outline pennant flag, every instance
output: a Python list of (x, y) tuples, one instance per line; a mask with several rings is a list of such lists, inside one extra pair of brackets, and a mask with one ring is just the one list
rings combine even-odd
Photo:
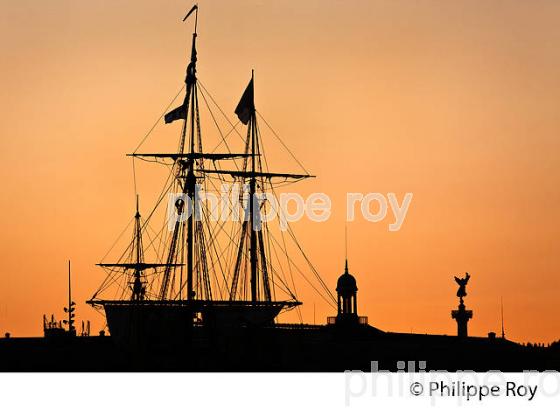
[(255, 110), (254, 101), (254, 97), (253, 80), (252, 78), (243, 94), (235, 110), (235, 113), (243, 124), (247, 125), (249, 121)]
[(184, 104), (180, 106), (167, 113), (164, 118), (166, 124), (174, 121), (180, 119), (187, 119), (187, 108)]
[(197, 12), (198, 8), (198, 6), (196, 3), (190, 10), (187, 14), (183, 19), (182, 21), (184, 22), (196, 9)]

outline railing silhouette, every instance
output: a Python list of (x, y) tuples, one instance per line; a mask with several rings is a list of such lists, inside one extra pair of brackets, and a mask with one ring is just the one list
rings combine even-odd
[[(358, 324), (361, 325), (368, 325), (368, 317), (366, 316), (359, 316), (357, 317), (358, 321)], [(328, 317), (327, 318), (327, 324), (329, 325), (333, 325), (337, 323), (337, 316), (330, 316)]]

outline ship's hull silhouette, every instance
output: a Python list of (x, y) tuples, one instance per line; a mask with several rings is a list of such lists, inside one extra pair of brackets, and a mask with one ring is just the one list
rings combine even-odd
[(168, 346), (178, 346), (189, 343), (193, 332), (193, 328), (209, 328), (215, 331), (236, 328), (274, 326), (274, 320), (283, 308), (287, 307), (285, 302), (263, 302), (259, 303), (243, 302), (238, 302), (198, 301), (166, 301), (156, 302), (104, 301), (103, 305), (109, 330), (116, 343), (125, 348), (129, 345), (134, 346), (141, 344), (164, 347)]

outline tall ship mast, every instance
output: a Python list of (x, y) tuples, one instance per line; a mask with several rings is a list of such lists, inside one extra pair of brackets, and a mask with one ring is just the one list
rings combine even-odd
[[(271, 243), (275, 242), (262, 215), (267, 203), (265, 194), (268, 188), (274, 191), (274, 181), (295, 181), (313, 177), (306, 172), (298, 174), (270, 172), (266, 164), (255, 104), (253, 75), (235, 110), (241, 124), (246, 127), (243, 152), (236, 153), (228, 152), (219, 152), (204, 150), (198, 98), (205, 89), (197, 78), (197, 37), (198, 7), (194, 6), (183, 20), (194, 14), (194, 29), (189, 62), (186, 70), (184, 99), (182, 104), (165, 115), (165, 124), (182, 121), (177, 151), (169, 153), (131, 153), (132, 160), (139, 159), (166, 165), (170, 168), (170, 177), (163, 190), (170, 200), (166, 224), (168, 228), (151, 234), (149, 247), (153, 249), (154, 260), (146, 262), (143, 234), (150, 234), (149, 224), (165, 199), (162, 193), (146, 221), (141, 218), (137, 198), (132, 239), (118, 261), (98, 263), (107, 271), (107, 276), (98, 290), (87, 303), (104, 310), (110, 332), (117, 339), (123, 341), (148, 335), (180, 340), (192, 334), (192, 329), (198, 327), (227, 328), (254, 326), (273, 326), (279, 313), (302, 305), (291, 288), (294, 283), (282, 276), (272, 262), (273, 252)], [(217, 183), (235, 184), (243, 188), (233, 194), (232, 208), (239, 206), (241, 210), (240, 220), (227, 222), (210, 220), (211, 209), (200, 204), (200, 194), (215, 189)], [(313, 271), (330, 302), (335, 299), (313, 267)], [(228, 222), (231, 229), (230, 233), (225, 233)], [(114, 287), (113, 297), (106, 296)], [(224, 246), (224, 236), (229, 245)]]

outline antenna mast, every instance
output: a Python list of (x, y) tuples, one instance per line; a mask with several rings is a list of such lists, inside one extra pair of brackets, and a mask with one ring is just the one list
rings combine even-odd
[(502, 339), (505, 339), (504, 320), (503, 305), (503, 296), (501, 299), (501, 335)]
[(72, 303), (71, 292), (71, 262), (72, 261), (68, 260), (68, 307), (69, 305), (68, 313), (68, 317), (69, 331), (71, 332), (73, 327), (71, 303)]

